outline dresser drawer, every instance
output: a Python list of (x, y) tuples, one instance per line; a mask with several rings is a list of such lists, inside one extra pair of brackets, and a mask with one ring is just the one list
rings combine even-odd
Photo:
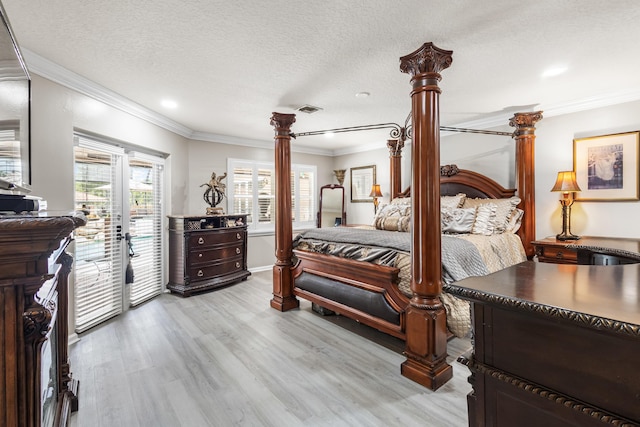
[(572, 249), (568, 249), (564, 247), (550, 246), (542, 246), (537, 248), (537, 253), (538, 251), (540, 261), (545, 262), (566, 263), (577, 264), (577, 257), (578, 259), (577, 251)]
[(189, 269), (189, 274), (192, 282), (204, 280), (223, 275), (241, 271), (244, 269), (244, 264), (242, 256), (237, 258), (224, 260), (218, 263), (214, 263), (199, 267), (193, 266)]
[(197, 248), (198, 250), (192, 250), (189, 252), (188, 263), (193, 264), (211, 263), (220, 260), (241, 256), (244, 252), (244, 242), (235, 242), (222, 247), (207, 247)]
[(190, 251), (195, 249), (209, 246), (235, 242), (239, 242), (244, 241), (245, 234), (245, 230), (235, 230), (231, 229), (222, 231), (218, 230), (215, 232), (194, 232), (189, 235), (187, 245), (187, 249)]

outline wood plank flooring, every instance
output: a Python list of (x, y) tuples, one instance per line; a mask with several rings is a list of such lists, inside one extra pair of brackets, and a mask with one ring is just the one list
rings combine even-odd
[(72, 374), (80, 382), (78, 411), (71, 418), (71, 427), (116, 427), (285, 426), (406, 426), (461, 427), (467, 425), (466, 396), (470, 391), (467, 368), (455, 361), (456, 357), (470, 348), (469, 340), (454, 339), (449, 346), (449, 362), (453, 366), (454, 378), (434, 393), (400, 375), (403, 342), (339, 316), (323, 317), (311, 311), (310, 303), (301, 299), (300, 309), (282, 313), (269, 307), (272, 272), (253, 273), (247, 281), (211, 292), (186, 298), (166, 293), (86, 333), (70, 349)]

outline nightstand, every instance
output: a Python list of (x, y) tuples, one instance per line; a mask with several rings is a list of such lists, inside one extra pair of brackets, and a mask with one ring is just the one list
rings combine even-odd
[(539, 262), (562, 264), (580, 264), (603, 265), (636, 263), (640, 262), (640, 239), (615, 238), (582, 236), (580, 240), (560, 241), (553, 237), (549, 237), (532, 242)]

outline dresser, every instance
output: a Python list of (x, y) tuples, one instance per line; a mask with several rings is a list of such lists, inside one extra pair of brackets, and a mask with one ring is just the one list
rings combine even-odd
[(640, 262), (640, 239), (582, 236), (579, 240), (563, 241), (558, 240), (554, 237), (549, 237), (532, 242), (538, 261), (542, 262), (560, 264), (576, 264), (609, 265), (635, 263)]
[(68, 355), (68, 276), (72, 267), (73, 259), (66, 251), (71, 239), (72, 230), (87, 223), (83, 214), (40, 214), (36, 216), (16, 215), (0, 215), (0, 423), (3, 427), (32, 426), (64, 426), (68, 424), (70, 412), (77, 409), (78, 381), (72, 378)]
[(468, 278), (447, 286), (446, 292), (472, 302), (474, 347), (472, 355), (460, 359), (471, 371), (470, 382), (474, 390), (468, 395), (469, 425), (477, 427), (503, 426), (538, 427), (574, 426), (579, 427), (611, 425), (628, 427), (640, 425), (640, 371), (637, 364), (640, 351), (640, 264), (594, 265), (555, 264), (527, 261), (486, 276)]
[(246, 215), (231, 215), (185, 216), (169, 216), (169, 282), (166, 287), (171, 291), (183, 296), (187, 296), (245, 280), (251, 274), (247, 268), (247, 230)]

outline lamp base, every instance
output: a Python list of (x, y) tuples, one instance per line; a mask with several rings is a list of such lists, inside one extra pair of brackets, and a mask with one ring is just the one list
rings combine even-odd
[(574, 240), (579, 240), (581, 236), (577, 236), (570, 233), (562, 233), (557, 235), (556, 234), (556, 239), (561, 241)]

